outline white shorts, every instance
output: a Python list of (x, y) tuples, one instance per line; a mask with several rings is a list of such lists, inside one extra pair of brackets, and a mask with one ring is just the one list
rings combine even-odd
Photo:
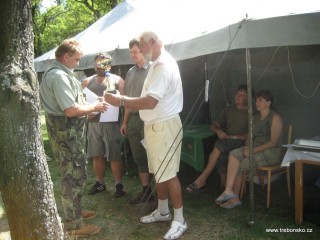
[(179, 116), (170, 119), (149, 125), (145, 125), (144, 128), (145, 139), (144, 139), (147, 152), (148, 160), (149, 172), (154, 174), (157, 184), (168, 180), (174, 178), (179, 170), (180, 163), (181, 149), (181, 143), (183, 134), (181, 121)]

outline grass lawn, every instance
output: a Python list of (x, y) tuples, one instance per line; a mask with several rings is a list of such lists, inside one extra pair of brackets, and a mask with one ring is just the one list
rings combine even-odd
[[(266, 189), (255, 186), (255, 197), (254, 226), (249, 227), (247, 223), (250, 219), (249, 193), (243, 197), (243, 205), (230, 210), (224, 209), (215, 204), (214, 200), (221, 192), (219, 180), (215, 171), (208, 180), (209, 189), (199, 195), (191, 195), (183, 192), (184, 208), (184, 215), (189, 227), (181, 240), (235, 239), (320, 239), (320, 227), (306, 219), (302, 225), (295, 225), (294, 220), (294, 188), (293, 195), (289, 200), (286, 188), (286, 181), (284, 177), (272, 184), (270, 209), (266, 209)], [(82, 204), (85, 209), (94, 210), (98, 213), (96, 218), (87, 222), (99, 225), (102, 229), (100, 233), (87, 239), (111, 240), (118, 239), (143, 240), (154, 240), (161, 239), (170, 226), (169, 222), (146, 225), (140, 224), (138, 218), (154, 209), (151, 204), (133, 206), (128, 203), (141, 189), (136, 167), (130, 158), (125, 168), (127, 172), (124, 176), (124, 183), (127, 194), (119, 199), (113, 198), (114, 188), (109, 166), (106, 176), (107, 191), (93, 196), (86, 194), (95, 181), (91, 160), (88, 165), (88, 180), (85, 186)], [(312, 207), (315, 213), (320, 204), (320, 189), (315, 187), (311, 182), (306, 181), (305, 192), (305, 208)], [(54, 160), (48, 163), (54, 186), (54, 191), (59, 212), (63, 218), (60, 196), (59, 184), (59, 174), (56, 162)], [(179, 177), (183, 186), (194, 180), (198, 173), (182, 162)], [(4, 225), (5, 215), (2, 202), (0, 200), (0, 240), (7, 239), (1, 237), (2, 232), (8, 231), (8, 226)], [(52, 156), (46, 133), (45, 126), (43, 126), (44, 145), (47, 155)], [(306, 231), (311, 228), (312, 233), (290, 233), (286, 232), (270, 233), (268, 229), (279, 231), (285, 229), (290, 231), (299, 230)], [(292, 189), (295, 186), (292, 181)]]

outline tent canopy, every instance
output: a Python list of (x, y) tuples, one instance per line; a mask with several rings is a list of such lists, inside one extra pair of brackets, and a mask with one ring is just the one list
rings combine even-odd
[[(89, 69), (93, 68), (95, 54), (104, 50), (112, 54), (114, 66), (132, 64), (128, 49), (128, 44), (131, 39), (138, 36), (145, 30), (153, 30), (159, 33), (167, 49), (178, 61), (183, 84), (184, 96), (184, 107), (180, 117), (189, 123), (201, 123), (208, 122), (208, 109), (200, 103), (193, 108), (199, 96), (204, 93), (205, 80), (210, 79), (209, 93), (210, 119), (214, 120), (225, 105), (233, 102), (236, 89), (239, 84), (245, 83), (247, 78), (245, 48), (251, 48), (251, 79), (255, 90), (268, 89), (272, 91), (277, 108), (285, 123), (289, 123), (294, 126), (293, 137), (311, 137), (320, 132), (318, 104), (320, 100), (319, 90), (320, 86), (319, 78), (320, 74), (320, 1), (312, 0), (299, 1), (295, 0), (289, 2), (275, 0), (263, 1), (249, 0), (220, 2), (209, 0), (126, 0), (96, 22), (75, 37), (83, 44), (84, 56), (80, 61), (79, 70)], [(35, 59), (35, 68), (37, 72), (44, 72), (53, 61), (55, 48), (47, 53)], [(191, 109), (196, 109), (190, 115)]]
[[(78, 70), (92, 68), (94, 56), (101, 51), (110, 52), (113, 58), (112, 65), (121, 65), (132, 64), (128, 51), (128, 43), (132, 38), (137, 37), (145, 30), (154, 30), (161, 36), (166, 48), (178, 61), (208, 54), (225, 51), (228, 49), (249, 48), (272, 46), (309, 45), (320, 43), (320, 29), (319, 25), (320, 19), (320, 5), (317, 1), (307, 0), (302, 2), (294, 0), (282, 6), (280, 1), (272, 0), (263, 2), (250, 0), (217, 3), (211, 0), (201, 0), (197, 1), (187, 0), (183, 1), (175, 0), (126, 0), (75, 37), (83, 45), (84, 55), (80, 62)], [(53, 61), (55, 49), (54, 49), (35, 59), (35, 71), (44, 72)]]

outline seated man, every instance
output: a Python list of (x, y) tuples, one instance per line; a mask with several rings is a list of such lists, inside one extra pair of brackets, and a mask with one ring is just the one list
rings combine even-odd
[(192, 183), (185, 187), (185, 192), (196, 194), (201, 192), (205, 190), (206, 180), (216, 165), (216, 164), (219, 159), (219, 172), (223, 185), (225, 185), (226, 175), (226, 171), (227, 159), (224, 153), (222, 157), (222, 152), (227, 154), (232, 150), (244, 146), (248, 130), (248, 103), (247, 88), (246, 84), (241, 84), (237, 89), (235, 96), (235, 104), (227, 107), (221, 112), (218, 118), (212, 125), (211, 129), (217, 134), (219, 139), (216, 142), (214, 148), (209, 157), (207, 165), (205, 169), (199, 177)]

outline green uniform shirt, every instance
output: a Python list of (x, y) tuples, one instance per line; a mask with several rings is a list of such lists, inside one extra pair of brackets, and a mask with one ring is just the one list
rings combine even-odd
[(248, 132), (248, 110), (246, 109), (238, 109), (236, 105), (226, 106), (225, 108), (220, 114), (216, 122), (220, 124), (221, 128), (229, 135), (239, 135), (244, 134)]
[(126, 95), (130, 97), (140, 97), (144, 82), (148, 73), (150, 65), (147, 61), (141, 69), (139, 69), (136, 65), (129, 69), (126, 76), (125, 80), (124, 91), (124, 95)]
[(41, 102), (46, 112), (49, 114), (57, 116), (64, 116), (64, 110), (73, 106), (77, 103), (82, 105), (87, 103), (86, 102), (83, 96), (82, 89), (80, 83), (76, 78), (71, 70), (59, 62), (60, 61), (55, 60), (55, 61), (44, 74), (42, 81), (40, 85), (40, 96)]

